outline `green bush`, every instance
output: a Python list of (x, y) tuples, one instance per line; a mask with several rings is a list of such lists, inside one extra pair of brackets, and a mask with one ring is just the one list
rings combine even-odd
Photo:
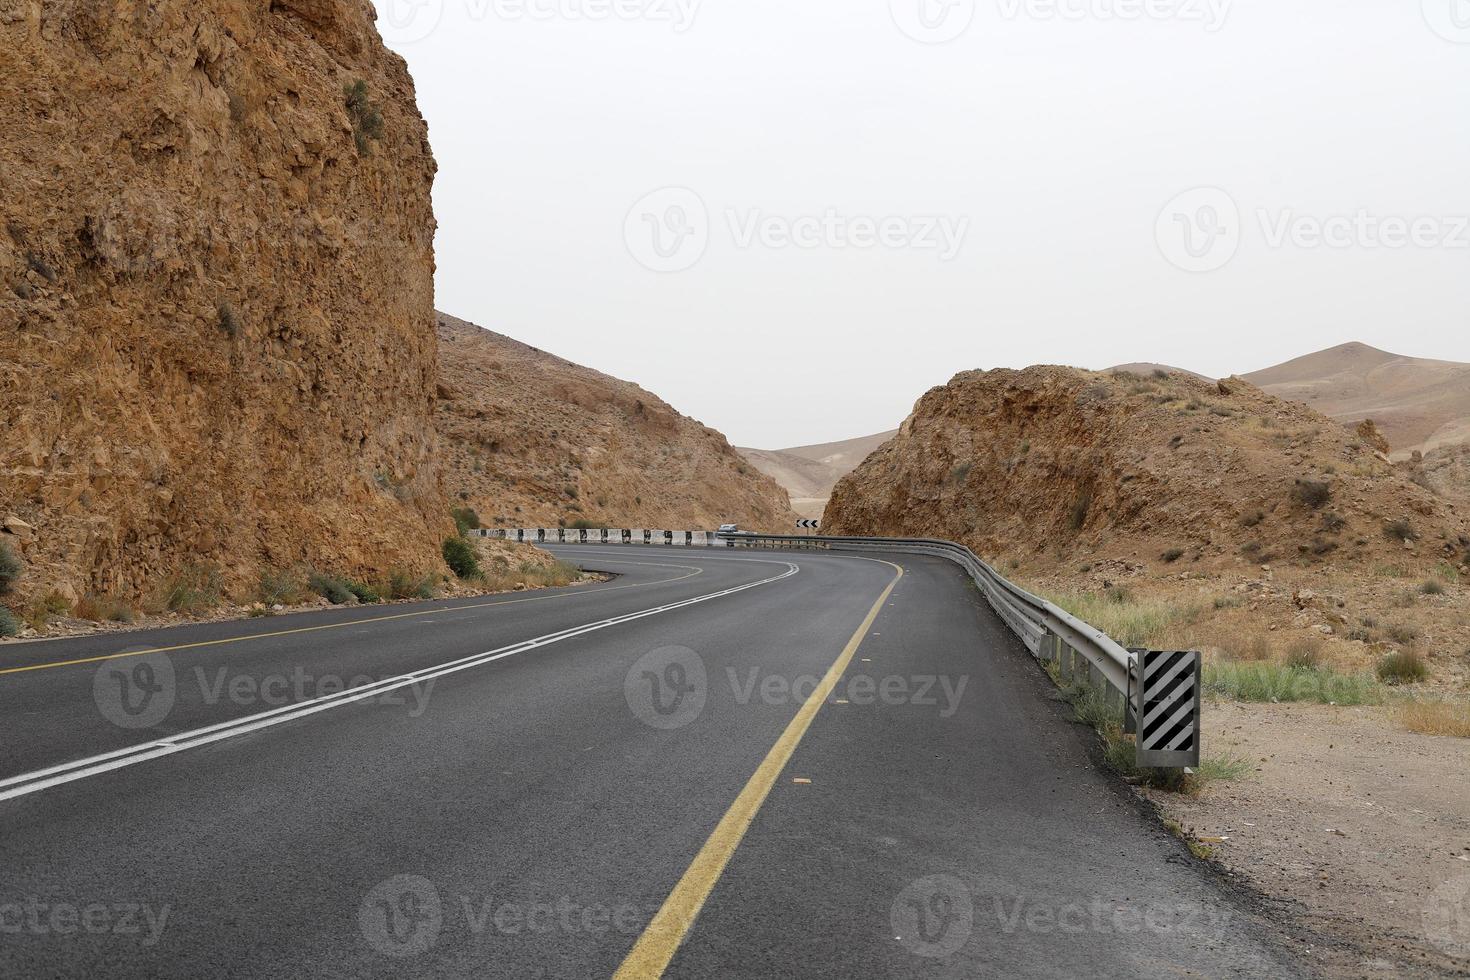
[(20, 558), (15, 554), (7, 542), (0, 541), (0, 594), (7, 592), (23, 573), (24, 565)]
[(359, 79), (344, 88), (344, 101), (352, 127), (353, 139), (359, 154), (366, 157), (371, 155), (371, 141), (381, 140), (385, 132), (384, 122), (379, 105), (370, 100), (368, 87), (365, 80)]
[(189, 564), (165, 584), (162, 594), (162, 606), (169, 611), (192, 615), (203, 613), (217, 606), (221, 600), (223, 589), (221, 573), (217, 567), (207, 564)]
[(430, 599), (434, 598), (433, 575), (421, 575), (402, 569), (395, 569), (390, 571), (387, 584), (389, 597), (394, 600), (409, 599)]
[(450, 513), (455, 522), (458, 534), (462, 537), (470, 530), (480, 529), (482, 525), (479, 516), (472, 507), (454, 508)]
[(1379, 662), (1376, 669), (1378, 678), (1385, 683), (1394, 684), (1415, 683), (1427, 679), (1429, 675), (1428, 666), (1420, 655), (1412, 651), (1400, 651), (1389, 654)]
[(259, 576), (258, 594), (261, 602), (268, 606), (279, 605), (292, 605), (301, 601), (307, 589), (299, 574), (291, 570), (265, 568), (260, 571)]
[(450, 537), (443, 542), (442, 551), (444, 560), (458, 578), (468, 579), (481, 577), (482, 573), (475, 549), (469, 542), (460, 537)]
[(325, 573), (313, 571), (309, 574), (307, 582), (309, 588), (314, 592), (326, 598), (334, 604), (345, 604), (355, 597), (345, 581)]
[(22, 624), (8, 609), (0, 607), (0, 637), (15, 637), (21, 632)]
[(1325, 704), (1352, 705), (1375, 704), (1382, 702), (1383, 692), (1370, 676), (1340, 674), (1325, 668), (1303, 668), (1271, 663), (1206, 663), (1204, 671), (1202, 691), (1213, 696), (1244, 702), (1313, 702)]
[(382, 596), (380, 590), (374, 586), (364, 582), (348, 579), (342, 582), (346, 589), (362, 603), (367, 604), (374, 604), (382, 601)]

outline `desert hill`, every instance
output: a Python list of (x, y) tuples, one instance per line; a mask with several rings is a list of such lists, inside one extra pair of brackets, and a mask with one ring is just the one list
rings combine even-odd
[(820, 518), (834, 484), (863, 461), (873, 450), (896, 434), (896, 429), (887, 432), (835, 442), (775, 450), (741, 448), (737, 450), (756, 467), (771, 477), (788, 491), (794, 509), (803, 517)]
[(1396, 458), (1441, 446), (1470, 442), (1470, 364), (1402, 356), (1358, 343), (1350, 343), (1304, 356), (1243, 377), (1269, 393), (1306, 403), (1321, 412), (1350, 425), (1371, 418), (1390, 443)]
[(1468, 554), (1470, 529), (1454, 505), (1416, 484), (1374, 450), (1371, 431), (1360, 436), (1305, 406), (1266, 394), (1238, 378), (1211, 384), (1180, 373), (1165, 378), (1037, 366), (1021, 371), (966, 372), (923, 396), (896, 436), (838, 484), (826, 511), (827, 528), (835, 533), (920, 535), (965, 541), (985, 554), (1042, 554), (1059, 561), (1102, 555), (1178, 570), (1283, 562), (1314, 566), (1330, 554), (1335, 564), (1401, 559), (1410, 553), (1458, 562)]
[(219, 566), (230, 588), (251, 589), (258, 567), (306, 561), (346, 572), (442, 567), (437, 545), (450, 524), (436, 464), (431, 410), (435, 379), (431, 186), (436, 169), (405, 63), (384, 48), (362, 0), (179, 0), (153, 6), (74, 3), (10, 4), (0, 20), (0, 383), (0, 538), (25, 559), (20, 598), (54, 593), (68, 603), (91, 591), (135, 600), (192, 564)]
[(745, 461), (718, 432), (684, 416), (644, 389), (447, 315), (438, 314), (440, 372), (435, 415), (441, 439), (446, 485), (452, 496), (475, 508), (483, 521), (506, 526), (588, 523), (669, 528), (712, 528), (729, 520), (754, 529), (787, 530), (795, 519), (784, 490)]

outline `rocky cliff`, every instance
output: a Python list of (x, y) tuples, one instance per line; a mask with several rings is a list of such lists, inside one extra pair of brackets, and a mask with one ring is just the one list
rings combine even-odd
[(439, 318), (440, 362), (437, 419), (444, 452), (446, 485), (456, 499), (476, 509), (485, 523), (501, 526), (551, 526), (587, 521), (595, 525), (698, 529), (732, 521), (753, 529), (789, 530), (795, 519), (784, 490), (741, 457), (718, 432), (684, 416), (646, 390), (441, 313)]
[(1455, 505), (1413, 482), (1375, 448), (1376, 432), (1354, 432), (1305, 406), (1274, 397), (1237, 378), (1217, 383), (1182, 374), (1096, 373), (1057, 367), (966, 372), (923, 396), (897, 435), (836, 486), (825, 514), (825, 528), (835, 533), (920, 535), (965, 541), (985, 555), (1043, 559), (1050, 568), (1073, 558), (1115, 557), (1175, 573), (1191, 569), (1283, 562), (1311, 565), (1331, 556), (1336, 568), (1357, 559), (1404, 559), (1407, 552), (1432, 561), (1465, 559), (1470, 531)]
[(0, 419), (0, 536), (22, 551), (28, 567), (20, 589), (140, 597), (188, 563), (218, 564), (231, 588), (246, 589), (258, 567), (304, 561), (345, 570), (435, 565), (447, 506), (433, 456), (434, 333), (431, 186), (435, 168), (406, 67), (379, 42), (370, 0), (118, 0), (0, 0)]

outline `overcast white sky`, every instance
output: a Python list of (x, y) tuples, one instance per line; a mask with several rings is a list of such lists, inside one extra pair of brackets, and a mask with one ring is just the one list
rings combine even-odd
[(898, 425), (921, 393), (960, 370), (1052, 362), (1097, 367), (1135, 360), (1161, 361), (1215, 375), (1251, 370), (1350, 339), (1417, 356), (1470, 360), (1470, 179), (1470, 0), (986, 0), (376, 0), (384, 38), (409, 61), (437, 160), (439, 308), (643, 386), (743, 445), (774, 448), (864, 435)]

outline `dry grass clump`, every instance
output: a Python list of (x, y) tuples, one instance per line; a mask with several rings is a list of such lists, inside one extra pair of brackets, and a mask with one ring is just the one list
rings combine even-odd
[(1114, 589), (1102, 594), (1090, 592), (1053, 594), (1047, 597), (1063, 609), (1100, 630), (1124, 647), (1179, 648), (1184, 641), (1182, 631), (1199, 617), (1200, 607), (1194, 603), (1152, 598), (1135, 598), (1124, 589)]
[(108, 597), (95, 594), (88, 594), (78, 601), (72, 613), (78, 618), (94, 622), (132, 623), (134, 619), (134, 611), (127, 603)]
[(560, 561), (547, 565), (539, 565), (528, 562), (515, 567), (487, 570), (483, 578), (484, 586), (490, 591), (512, 591), (518, 588), (540, 588), (565, 586), (580, 579), (582, 572), (579, 567)]
[(223, 578), (219, 567), (210, 564), (194, 563), (185, 566), (180, 572), (164, 583), (150, 603), (151, 611), (166, 611), (190, 615), (202, 614), (218, 606), (223, 598)]
[(1297, 641), (1289, 648), (1285, 660), (1286, 667), (1307, 670), (1315, 669), (1321, 666), (1324, 658), (1324, 642), (1318, 638), (1310, 638)]
[(1379, 661), (1376, 670), (1379, 680), (1388, 684), (1405, 684), (1416, 683), (1427, 679), (1430, 672), (1427, 664), (1419, 654), (1413, 651), (1394, 651)]
[(1470, 703), (1459, 703), (1440, 701), (1410, 701), (1400, 708), (1400, 719), (1405, 728), (1414, 732), (1429, 735), (1470, 738)]

